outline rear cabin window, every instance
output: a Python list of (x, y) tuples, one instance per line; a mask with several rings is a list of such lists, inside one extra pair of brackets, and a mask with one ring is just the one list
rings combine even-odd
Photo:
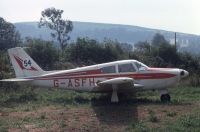
[(121, 64), (118, 66), (119, 72), (135, 72), (136, 70), (132, 64), (133, 63), (130, 63), (126, 64)]
[(101, 72), (104, 73), (116, 73), (116, 71), (115, 66), (109, 66), (101, 68)]

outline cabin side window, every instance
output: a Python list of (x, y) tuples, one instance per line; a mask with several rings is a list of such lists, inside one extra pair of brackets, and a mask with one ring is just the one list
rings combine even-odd
[(132, 64), (133, 63), (130, 63), (126, 64), (119, 64), (118, 67), (119, 72), (136, 72), (136, 70)]
[(101, 70), (102, 73), (116, 73), (116, 71), (115, 66), (108, 66), (106, 67), (102, 67)]

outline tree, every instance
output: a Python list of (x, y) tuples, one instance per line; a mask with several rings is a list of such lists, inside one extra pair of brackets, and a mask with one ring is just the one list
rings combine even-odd
[(88, 65), (99, 63), (101, 63), (108, 62), (121, 59), (125, 59), (126, 56), (128, 59), (128, 54), (125, 47), (125, 49), (124, 49), (121, 47), (125, 44), (122, 44), (116, 41), (109, 40), (105, 40), (102, 43), (92, 39), (90, 39), (86, 37), (87, 38), (78, 38), (77, 41), (69, 45), (66, 49), (66, 56), (65, 58), (69, 61), (76, 62), (74, 63)]
[(28, 53), (42, 68), (46, 70), (50, 70), (53, 69), (55, 62), (58, 61), (58, 55), (57, 51), (55, 47), (53, 47), (53, 43), (49, 41), (45, 41), (40, 39), (36, 39), (26, 38), (25, 44), (29, 47), (31, 47), (27, 49)]
[(159, 56), (166, 62), (170, 65), (174, 65), (174, 67), (179, 60), (179, 57), (174, 46), (175, 45), (172, 45), (168, 44), (170, 45), (165, 44), (163, 46), (162, 44), (159, 48)]
[(15, 30), (15, 26), (13, 24), (6, 21), (1, 17), (0, 18), (0, 50), (4, 50), (14, 47), (16, 47), (21, 41), (19, 32)]
[(70, 20), (66, 20), (62, 19), (62, 16), (63, 10), (61, 10), (53, 8), (48, 8), (41, 12), (42, 17), (40, 18), (39, 27), (45, 26), (50, 29), (54, 31), (51, 35), (54, 38), (56, 38), (60, 45), (62, 52), (67, 45), (67, 41), (70, 39), (69, 32), (71, 32), (73, 28), (73, 25), (71, 21)]
[(84, 64), (88, 65), (101, 62), (102, 60), (102, 51), (103, 49), (101, 45), (95, 40), (87, 38), (77, 38), (77, 41), (75, 43), (69, 44), (71, 45), (67, 48), (67, 52), (65, 53), (68, 53), (66, 58), (70, 61), (76, 62), (78, 64)]
[(152, 40), (152, 46), (159, 47), (161, 45), (165, 44), (169, 44), (169, 43), (165, 38), (164, 36), (158, 33), (156, 33)]
[(120, 48), (120, 44), (119, 42), (108, 39), (105, 39), (103, 43), (104, 47), (104, 51), (103, 56), (104, 57), (106, 61), (104, 62), (115, 61), (117, 60), (120, 59), (121, 55), (124, 53), (121, 47)]
[(180, 59), (178, 63), (179, 67), (183, 69), (188, 69), (186, 70), (190, 72), (190, 74), (195, 74), (200, 75), (200, 66), (199, 59), (200, 61), (200, 56), (198, 57), (189, 53), (185, 52), (181, 53), (179, 53), (179, 57)]
[(172, 67), (176, 65), (180, 58), (179, 57), (176, 51), (174, 46), (169, 44), (169, 43), (165, 38), (163, 35), (156, 33), (152, 40), (152, 44), (151, 45), (147, 42), (139, 42), (135, 44), (135, 49), (134, 51), (136, 56), (137, 54), (140, 61), (147, 63), (145, 64), (161, 67), (165, 67), (169, 66)]
[(144, 42), (139, 42), (134, 45), (135, 49), (141, 52), (142, 53), (147, 54), (145, 53), (150, 53), (151, 49), (151, 48), (150, 44), (146, 41)]
[(130, 54), (132, 55), (128, 56), (132, 59), (138, 59), (138, 60), (143, 62), (147, 64), (147, 65), (151, 65), (152, 63), (152, 58), (153, 58), (152, 56), (150, 43), (146, 42), (148, 41), (142, 42), (141, 41), (137, 43), (134, 45), (134, 52)]

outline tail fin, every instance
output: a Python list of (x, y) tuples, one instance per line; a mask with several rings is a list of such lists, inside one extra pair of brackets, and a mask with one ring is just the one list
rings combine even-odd
[(12, 63), (16, 76), (17, 77), (24, 77), (35, 76), (43, 74), (44, 72), (36, 63), (24, 50), (24, 49), (20, 47), (18, 47), (14, 48), (8, 49), (8, 53)]

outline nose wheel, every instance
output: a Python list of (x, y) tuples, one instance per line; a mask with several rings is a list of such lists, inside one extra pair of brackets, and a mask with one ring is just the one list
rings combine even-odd
[(171, 98), (169, 94), (163, 94), (160, 96), (161, 102), (170, 102)]

